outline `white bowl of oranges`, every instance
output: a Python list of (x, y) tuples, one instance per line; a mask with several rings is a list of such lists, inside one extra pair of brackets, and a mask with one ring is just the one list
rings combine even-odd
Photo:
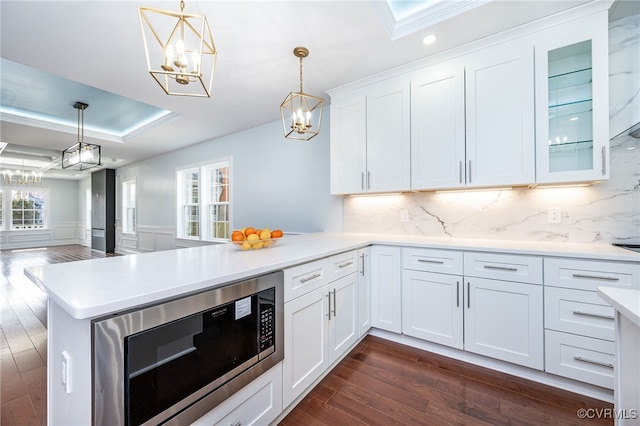
[(283, 231), (278, 229), (272, 231), (268, 228), (258, 229), (252, 227), (248, 227), (241, 230), (234, 230), (231, 235), (231, 243), (242, 250), (255, 250), (272, 247), (276, 245), (280, 241), (283, 236)]

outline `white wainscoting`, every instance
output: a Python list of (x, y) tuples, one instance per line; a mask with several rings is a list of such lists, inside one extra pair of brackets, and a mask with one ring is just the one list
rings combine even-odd
[(136, 234), (126, 234), (122, 233), (122, 229), (120, 224), (116, 224), (116, 252), (121, 253), (141, 253), (168, 250), (176, 248), (175, 239), (175, 228), (171, 227), (149, 226), (137, 226)]
[(0, 231), (0, 249), (7, 250), (41, 247), (58, 245), (77, 244), (83, 244), (83, 239), (87, 237), (81, 232), (84, 230), (84, 224), (73, 222), (69, 223), (59, 223), (53, 224), (49, 229), (33, 230), (18, 230)]

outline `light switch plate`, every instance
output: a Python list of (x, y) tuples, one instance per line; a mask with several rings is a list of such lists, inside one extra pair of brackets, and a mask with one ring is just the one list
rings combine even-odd
[(561, 213), (561, 208), (550, 208), (552, 207), (548, 208), (548, 223), (561, 223), (561, 217), (562, 211)]

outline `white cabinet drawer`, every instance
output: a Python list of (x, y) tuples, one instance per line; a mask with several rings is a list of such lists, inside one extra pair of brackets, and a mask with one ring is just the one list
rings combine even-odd
[(332, 256), (326, 259), (327, 269), (328, 272), (327, 277), (327, 282), (331, 282), (348, 275), (358, 270), (358, 257), (357, 250), (347, 252)]
[(473, 252), (464, 252), (464, 275), (467, 276), (519, 282), (534, 284), (542, 284), (542, 257), (528, 256)]
[(458, 251), (442, 250), (419, 248), (403, 248), (402, 254), (403, 260), (403, 268), (413, 270), (429, 272), (443, 273), (455, 275), (463, 275), (463, 253)]
[(596, 291), (599, 286), (634, 288), (640, 288), (640, 263), (599, 261), (595, 260), (580, 260), (556, 258), (544, 258), (544, 280), (546, 286), (552, 286)]
[(544, 291), (545, 309), (545, 328), (553, 330), (567, 332), (584, 336), (613, 341), (615, 337), (615, 310), (599, 297), (596, 292), (550, 287), (545, 287)]
[(615, 347), (613, 342), (549, 330), (545, 330), (545, 337), (546, 355), (545, 359), (546, 371), (551, 373), (603, 387), (613, 389), (614, 381)]
[(197, 426), (224, 425), (266, 425), (275, 419), (282, 411), (282, 363), (279, 363), (239, 391), (231, 396), (211, 411), (192, 423)]
[(292, 267), (284, 270), (284, 303), (307, 293), (321, 287), (330, 281), (328, 279), (327, 263), (325, 258), (315, 261)]

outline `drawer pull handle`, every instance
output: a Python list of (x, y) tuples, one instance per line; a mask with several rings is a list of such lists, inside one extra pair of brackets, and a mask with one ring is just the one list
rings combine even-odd
[(482, 266), (486, 269), (497, 270), (513, 272), (517, 272), (519, 270), (516, 268), (512, 267), (508, 267), (489, 265), (484, 265)]
[(333, 304), (334, 308), (333, 309), (333, 314), (335, 318), (337, 315), (337, 309), (336, 302), (337, 304), (336, 294), (336, 290), (334, 287), (333, 292)]
[(300, 279), (300, 283), (305, 283), (311, 280), (321, 277), (321, 275), (319, 272), (308, 277)]
[(605, 276), (601, 276), (582, 274), (575, 274), (574, 272), (573, 276), (574, 278), (585, 279), (592, 279), (608, 281), (619, 281), (618, 277)]
[(362, 264), (361, 275), (364, 276), (365, 276), (365, 256), (363, 252), (361, 255), (360, 254)]
[(355, 263), (352, 261), (348, 261), (339, 265), (337, 266), (340, 268), (344, 268), (352, 265)]
[(329, 291), (327, 295), (328, 301), (328, 311), (326, 315), (326, 317), (327, 315), (330, 322), (331, 318), (331, 291)]
[(444, 261), (435, 260), (425, 259), (421, 259), (423, 258), (417, 260), (419, 261), (417, 262), (424, 263), (440, 264), (444, 264)]
[(586, 363), (604, 367), (613, 369), (614, 365), (610, 363), (608, 363), (592, 360), (578, 356), (574, 356), (574, 360)]
[(573, 311), (573, 315), (578, 315), (592, 317), (605, 319), (610, 320), (615, 320), (615, 317), (610, 315), (597, 314), (593, 313), (578, 311)]
[(460, 283), (458, 280), (456, 283), (456, 307), (458, 307), (460, 306), (459, 301), (460, 303), (460, 294), (459, 289)]

